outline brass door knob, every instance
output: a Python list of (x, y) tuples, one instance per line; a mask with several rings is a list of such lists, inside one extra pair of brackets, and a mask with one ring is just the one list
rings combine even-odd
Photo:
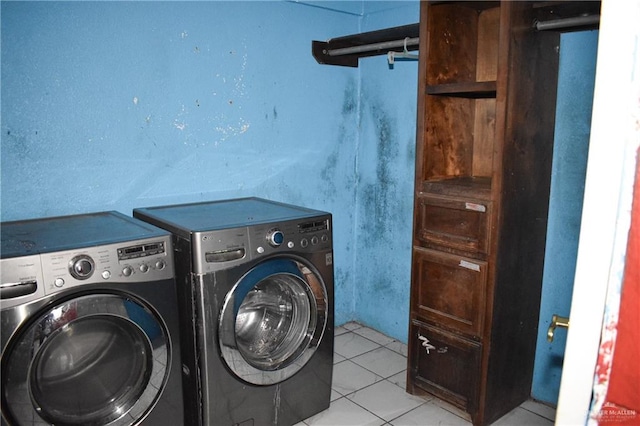
[(551, 324), (547, 332), (547, 339), (549, 342), (553, 342), (555, 330), (557, 327), (561, 327), (568, 328), (569, 326), (569, 318), (557, 316), (555, 313), (552, 317)]

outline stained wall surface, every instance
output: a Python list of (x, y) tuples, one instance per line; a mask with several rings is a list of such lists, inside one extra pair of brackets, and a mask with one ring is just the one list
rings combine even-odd
[[(360, 320), (366, 324), (390, 336), (406, 341), (408, 329), (413, 207), (413, 191), (414, 187), (418, 61), (397, 59), (389, 66), (388, 58), (384, 55), (361, 59), (362, 78), (361, 113), (360, 125), (361, 131), (357, 154), (358, 164), (357, 210), (355, 239), (357, 243), (355, 270), (357, 295), (355, 309)], [(419, 4), (416, 2), (386, 10), (367, 11), (365, 2), (365, 16), (362, 30), (369, 31), (380, 27), (405, 25), (419, 20)], [(412, 22), (407, 16), (416, 16)]]
[(356, 319), (406, 341), (410, 253), (411, 191), (415, 121), (416, 64), (402, 64), (389, 71), (384, 57), (367, 59), (359, 69), (319, 65), (311, 55), (311, 41), (418, 22), (418, 2), (297, 2), (275, 1), (108, 2), (1, 2), (1, 221), (111, 210), (129, 214), (135, 207), (257, 196), (328, 211), (334, 215), (336, 324)]

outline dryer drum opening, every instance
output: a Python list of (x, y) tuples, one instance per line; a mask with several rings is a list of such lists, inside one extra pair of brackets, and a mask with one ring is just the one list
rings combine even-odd
[[(151, 369), (151, 348), (148, 340), (140, 328), (131, 326), (131, 322), (119, 317), (92, 316), (79, 319), (56, 331), (39, 350), (33, 362), (30, 377), (30, 387), (32, 396), (42, 416), (53, 423), (93, 423), (113, 420), (129, 410), (137, 401), (146, 387)], [(123, 354), (139, 354), (139, 356), (123, 356)]]
[(309, 329), (314, 330), (316, 318), (310, 314), (317, 310), (314, 301), (307, 292), (307, 285), (297, 276), (285, 274), (271, 276), (263, 280), (249, 292), (240, 306), (235, 323), (237, 345), (249, 364), (256, 368), (266, 370), (275, 370), (291, 362), (304, 349), (301, 345), (308, 335)]
[(280, 382), (290, 377), (303, 368), (313, 355), (324, 331), (328, 315), (327, 291), (319, 275), (312, 267), (292, 258), (276, 258), (258, 264), (240, 279), (226, 297), (221, 312), (219, 324), (219, 342), (223, 359), (235, 375), (252, 384), (267, 385)]
[(78, 296), (56, 305), (47, 307), (36, 320), (28, 323), (13, 336), (2, 357), (2, 412), (11, 419), (10, 424), (32, 424), (33, 419), (42, 419), (51, 424), (128, 426), (134, 424), (154, 407), (166, 383), (170, 361), (170, 346), (167, 330), (155, 311), (142, 301), (129, 295), (99, 293)]

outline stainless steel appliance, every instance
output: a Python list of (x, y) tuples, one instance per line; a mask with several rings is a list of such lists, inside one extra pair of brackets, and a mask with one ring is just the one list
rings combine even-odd
[(133, 216), (173, 232), (182, 323), (185, 402), (190, 424), (219, 425), (292, 425), (329, 407), (333, 362), (333, 331), (334, 325), (332, 223), (329, 213), (279, 203), (257, 198), (244, 198), (232, 200), (136, 209)]
[(183, 413), (176, 291), (171, 233), (116, 212), (90, 214), (7, 222), (0, 224), (1, 248), (0, 268), (2, 423), (12, 425), (64, 424), (69, 425), (183, 425)]

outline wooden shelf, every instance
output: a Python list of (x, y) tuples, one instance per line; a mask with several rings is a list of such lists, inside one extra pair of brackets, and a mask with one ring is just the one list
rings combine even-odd
[(464, 0), (460, 1), (444, 0), (434, 0), (429, 2), (434, 5), (445, 4), (458, 4), (461, 6), (474, 9), (480, 11), (491, 8), (500, 7), (500, 1), (484, 1), (476, 0), (472, 1)]
[(431, 179), (423, 182), (418, 192), (456, 197), (477, 199), (484, 200), (491, 200), (491, 178), (487, 177), (453, 177), (455, 178)]
[(456, 83), (432, 85), (428, 85), (425, 92), (429, 95), (434, 95), (451, 96), (469, 98), (495, 98), (496, 94), (496, 81), (487, 81), (483, 82)]

